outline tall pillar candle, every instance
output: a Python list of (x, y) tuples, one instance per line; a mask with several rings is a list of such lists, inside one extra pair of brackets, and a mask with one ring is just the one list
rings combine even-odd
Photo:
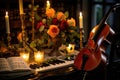
[(6, 28), (6, 33), (10, 33), (10, 32), (9, 19), (8, 13), (7, 11), (5, 16)]
[(50, 2), (51, 1), (47, 0), (46, 5), (46, 9), (49, 9), (50, 7)]
[(79, 27), (82, 28), (83, 28), (83, 17), (82, 12), (80, 12), (79, 19)]
[(24, 14), (23, 9), (23, 0), (19, 0), (19, 6), (20, 14)]

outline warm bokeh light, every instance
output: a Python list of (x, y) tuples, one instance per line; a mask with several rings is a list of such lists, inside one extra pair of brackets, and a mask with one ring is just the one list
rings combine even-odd
[(44, 61), (44, 51), (36, 51), (38, 52), (34, 52), (34, 56), (35, 62), (40, 63)]
[(67, 48), (67, 52), (70, 54), (73, 54), (74, 52), (75, 45), (73, 44), (69, 44)]
[(20, 57), (21, 57), (25, 60), (23, 61), (29, 62), (29, 52), (20, 52)]

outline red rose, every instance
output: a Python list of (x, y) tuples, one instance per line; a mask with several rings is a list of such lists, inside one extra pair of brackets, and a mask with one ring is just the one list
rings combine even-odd
[(42, 21), (40, 21), (37, 25), (36, 29), (38, 29), (43, 25)]
[(60, 29), (63, 30), (68, 28), (68, 24), (67, 21), (63, 20), (62, 20), (60, 24)]
[(57, 18), (53, 18), (52, 22), (55, 26), (56, 25), (58, 24), (58, 19)]

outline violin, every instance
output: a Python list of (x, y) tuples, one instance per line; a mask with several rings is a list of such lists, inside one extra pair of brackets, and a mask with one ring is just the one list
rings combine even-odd
[(103, 47), (101, 47), (103, 42), (106, 41), (109, 43), (109, 41), (107, 41), (107, 38), (109, 34), (115, 34), (115, 33), (111, 28), (106, 22), (107, 19), (111, 11), (113, 11), (113, 9), (118, 7), (120, 6), (119, 2), (118, 4), (116, 4), (109, 9), (107, 13), (103, 18), (99, 24), (94, 27), (90, 33), (87, 43), (84, 48), (81, 49), (80, 52), (76, 57), (74, 61), (74, 66), (79, 70), (81, 70), (90, 71), (94, 69), (99, 65), (102, 60), (102, 51), (103, 51), (105, 50), (101, 49)]

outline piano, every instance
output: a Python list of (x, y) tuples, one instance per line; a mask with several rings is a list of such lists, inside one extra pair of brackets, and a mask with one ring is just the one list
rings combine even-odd
[(66, 67), (73, 66), (74, 62), (75, 55), (69, 55), (67, 56), (63, 59), (59, 59), (53, 58), (44, 62), (40, 64), (33, 64), (29, 66), (37, 72), (45, 72), (57, 69)]

